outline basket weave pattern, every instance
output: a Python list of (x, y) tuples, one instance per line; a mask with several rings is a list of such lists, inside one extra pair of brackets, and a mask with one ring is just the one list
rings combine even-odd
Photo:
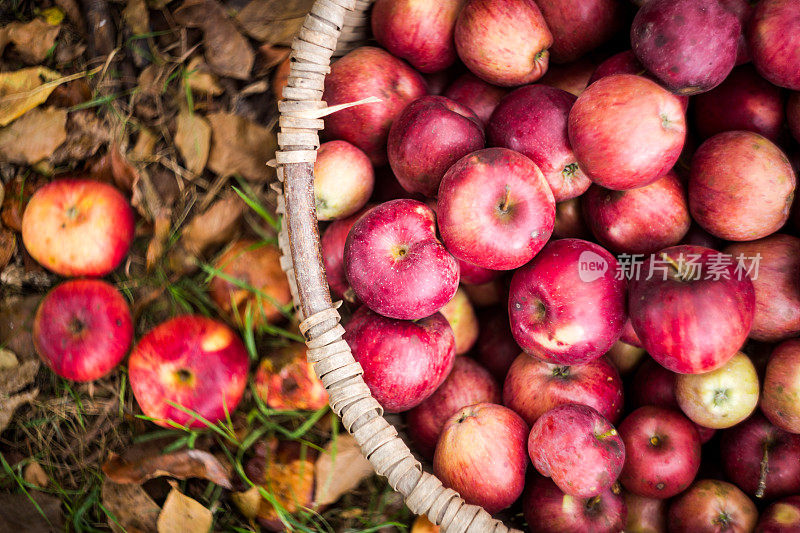
[(447, 532), (517, 532), (494, 519), (479, 506), (469, 505), (454, 491), (444, 487), (436, 477), (425, 472), (392, 426), (383, 417), (383, 411), (362, 379), (363, 369), (354, 359), (349, 347), (342, 337), (345, 329), (339, 324), (340, 316), (331, 300), (321, 257), (313, 185), (313, 167), (319, 142), (318, 132), (324, 128), (322, 117), (326, 115), (326, 105), (322, 100), (325, 76), (330, 70), (331, 57), (342, 55), (368, 37), (370, 0), (317, 0), (292, 45), (292, 61), (287, 84), (279, 104), (280, 117), (276, 160), (279, 185), (278, 213), (284, 217), (279, 242), (282, 254), (281, 264), (287, 275), (301, 322), (300, 329), (307, 341), (309, 360), (328, 391), (331, 408), (342, 419), (344, 427), (352, 434), (378, 474), (387, 477), (391, 486), (403, 495), (410, 510), (416, 514), (423, 514)]

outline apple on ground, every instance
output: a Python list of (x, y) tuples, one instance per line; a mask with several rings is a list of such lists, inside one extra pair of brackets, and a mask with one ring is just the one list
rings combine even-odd
[(591, 234), (583, 218), (580, 206), (581, 202), (580, 198), (574, 198), (556, 204), (556, 214), (553, 232), (553, 236), (560, 239), (565, 238), (587, 239), (591, 238)]
[(495, 378), (502, 383), (505, 379), (510, 368), (522, 351), (511, 333), (507, 309), (506, 307), (489, 307), (478, 312), (479, 328), (479, 333), (474, 352), (474, 358), (490, 371)]
[(140, 339), (129, 357), (128, 374), (132, 391), (144, 414), (162, 427), (171, 428), (170, 422), (192, 428), (207, 427), (200, 417), (213, 424), (228, 417), (237, 407), (246, 386), (249, 363), (247, 352), (243, 343), (229, 327), (222, 323), (199, 315), (182, 315), (169, 320), (155, 327)]
[(747, 28), (747, 38), (754, 65), (762, 76), (775, 85), (796, 91), (800, 91), (800, 48), (796, 37), (800, 34), (800, 0), (763, 0), (755, 6), (751, 20)]
[(640, 347), (626, 343), (620, 340), (614, 343), (605, 356), (608, 361), (615, 367), (622, 376), (630, 375), (639, 365), (647, 353)]
[(608, 489), (615, 483), (625, 463), (626, 454), (625, 445), (613, 425), (592, 407), (576, 404), (564, 404), (556, 407), (539, 417), (532, 427), (528, 440), (528, 452), (534, 466), (539, 473), (550, 478), (565, 493), (575, 497), (588, 498), (594, 497)]
[(757, 408), (759, 396), (759, 380), (754, 365), (745, 354), (738, 352), (723, 366), (712, 371), (700, 374), (680, 374), (676, 376), (675, 389), (676, 398), (681, 409), (692, 421), (705, 427), (720, 429), (731, 427), (746, 419)]
[(530, 529), (539, 533), (578, 533), (582, 532), (603, 533), (616, 533), (625, 529), (626, 506), (622, 496), (612, 488), (607, 489), (595, 496), (588, 498), (581, 498), (566, 494), (549, 478), (537, 476), (529, 482), (522, 499), (523, 513)]
[(271, 352), (260, 361), (254, 377), (255, 392), (264, 403), (271, 409), (289, 411), (299, 410), (316, 411), (328, 405), (328, 395), (321, 381), (315, 373), (313, 365), (307, 359), (307, 347), (300, 343), (292, 343), (284, 347)]
[(348, 324), (344, 338), (350, 346), (354, 357), (364, 370), (363, 378), (375, 398), (388, 412), (399, 412), (411, 409), (433, 394), (449, 375), (455, 359), (455, 340), (447, 320), (438, 312), (428, 317), (413, 321), (398, 320), (379, 315), (362, 305), (355, 313)]
[(562, 365), (571, 365), (587, 363), (602, 356), (619, 338), (627, 318), (625, 301), (626, 293), (626, 281), (617, 277), (617, 261), (609, 252), (596, 244), (577, 239), (553, 240), (529, 263), (515, 272), (511, 282), (508, 307), (512, 332), (517, 342), (526, 352), (547, 362)]
[(428, 92), (422, 76), (400, 59), (379, 48), (364, 46), (352, 51), (331, 65), (330, 73), (325, 76), (325, 87), (322, 99), (330, 106), (350, 103), (381, 94), (381, 102), (360, 105), (339, 111), (325, 118), (325, 132), (332, 138), (348, 141), (366, 153), (375, 166), (387, 163), (386, 145), (391, 124), (407, 104)]
[(366, 154), (355, 146), (345, 141), (335, 140), (321, 144), (317, 152), (317, 158), (314, 164), (314, 185), (317, 220), (331, 220), (345, 218), (355, 213), (364, 206), (372, 194), (375, 180), (372, 164)]
[[(595, 183), (608, 189), (621, 190), (637, 188), (653, 183), (673, 167), (679, 158), (686, 135), (686, 122), (681, 102), (677, 97), (651, 80), (630, 74), (619, 74), (603, 78), (590, 85), (573, 105), (568, 122), (569, 139), (580, 168)], [(604, 124), (601, 129), (596, 124)]]
[(430, 316), (452, 299), (458, 289), (459, 277), (458, 263), (436, 236), (436, 216), (433, 210), (421, 202), (407, 199), (400, 199), (383, 203), (371, 209), (352, 226), (345, 242), (344, 261), (346, 276), (356, 296), (373, 311), (391, 318), (414, 320)]
[(519, 153), (505, 148), (488, 148), (468, 154), (449, 168), (440, 185), (437, 210), (439, 227), (445, 246), (458, 258), (488, 269), (507, 270), (518, 268), (532, 259), (546, 243), (552, 233), (555, 217), (555, 204), (553, 194), (541, 171), (530, 159)]
[(440, 309), (440, 313), (446, 318), (452, 329), (454, 334), (455, 342), (456, 355), (462, 355), (470, 351), (477, 340), (479, 332), (479, 326), (477, 316), (466, 292), (461, 288), (459, 288), (453, 298)]
[(656, 498), (650, 498), (637, 495), (628, 491), (623, 491), (623, 498), (627, 511), (626, 525), (624, 529), (625, 533), (666, 533), (667, 529), (667, 509), (668, 505), (667, 500)]
[(714, 533), (718, 532), (747, 533), (754, 530), (758, 516), (756, 506), (746, 495), (733, 484), (718, 480), (704, 479), (695, 482), (689, 489), (672, 501), (668, 514), (668, 531), (678, 533)]
[(346, 277), (344, 267), (344, 249), (347, 236), (354, 223), (367, 211), (368, 207), (347, 218), (336, 220), (329, 224), (324, 231), (320, 240), (320, 247), (327, 280), (335, 297), (345, 300), (350, 303), (356, 303), (358, 300)]
[(92, 381), (107, 375), (122, 361), (130, 347), (133, 336), (133, 324), (130, 310), (124, 297), (110, 284), (101, 280), (81, 279), (67, 281), (55, 287), (42, 300), (35, 314), (32, 333), (35, 349), (45, 363), (59, 376), (75, 381)]
[(748, 276), (737, 271), (733, 258), (711, 249), (688, 245), (680, 245), (665, 249), (650, 257), (642, 264), (641, 275), (629, 283), (629, 311), (633, 327), (646, 351), (660, 364), (669, 370), (680, 373), (699, 373), (708, 372), (723, 366), (743, 345), (752, 325), (755, 308), (755, 295), (753, 285)]
[(415, 450), (427, 458), (432, 458), (440, 435), (448, 419), (458, 411), (465, 407), (479, 403), (499, 404), (501, 397), (499, 384), (486, 369), (472, 359), (465, 357), (456, 357), (452, 370), (447, 378), (437, 390), (427, 399), (407, 412), (406, 421), (409, 433), (415, 445)]
[(791, 433), (800, 433), (800, 339), (790, 339), (781, 343), (774, 348), (765, 370), (762, 399), (760, 407), (765, 416), (776, 426)]
[(712, 235), (726, 240), (743, 241), (755, 240), (769, 235), (780, 229), (788, 220), (793, 201), (796, 183), (795, 173), (786, 155), (774, 144), (764, 137), (753, 132), (731, 131), (718, 134), (704, 142), (697, 150), (692, 160), (688, 188), (690, 211), (694, 220)]
[[(281, 252), (278, 247), (272, 244), (247, 239), (234, 242), (214, 263), (214, 267), (221, 275), (214, 276), (209, 284), (209, 296), (226, 314), (242, 322), (249, 310), (253, 325), (261, 325), (281, 320), (284, 315), (283, 307), (289, 305), (292, 300), (289, 284), (280, 263)], [(263, 296), (259, 297), (245, 285), (257, 289)], [(239, 284), (230, 281), (237, 280)]]
[(518, 86), (536, 81), (547, 71), (549, 60), (549, 49), (553, 42), (553, 37), (537, 4), (532, 0), (468, 0), (457, 19), (455, 30), (455, 43), (458, 55), (470, 71), (487, 82), (501, 86)]
[(471, 109), (479, 118), (484, 126), (488, 123), (493, 111), (509, 90), (490, 84), (468, 72), (456, 79), (442, 95)]
[(511, 410), (499, 405), (488, 403), (479, 403), (461, 409), (447, 420), (436, 447), (433, 462), (433, 471), (444, 485), (455, 490), (469, 503), (478, 505), (493, 514), (508, 507), (516, 501), (523, 492), (528, 459), (525, 447), (528, 428), (524, 421)]
[(616, 369), (603, 358), (584, 364), (570, 366), (550, 364), (524, 353), (518, 356), (508, 371), (503, 387), (503, 404), (515, 411), (531, 426), (539, 417), (556, 406), (569, 403), (576, 403), (591, 406), (612, 423), (616, 423), (621, 417), (623, 405), (623, 384)]
[(78, 276), (101, 277), (115, 270), (127, 255), (134, 236), (134, 212), (125, 197), (112, 185), (89, 179), (58, 179), (36, 190), (28, 203), (22, 217), (21, 231), (23, 242), (29, 254), (44, 267), (62, 276)]
[(793, 495), (773, 503), (762, 512), (759, 518), (755, 531), (758, 533), (786, 533), (800, 531), (800, 495)]

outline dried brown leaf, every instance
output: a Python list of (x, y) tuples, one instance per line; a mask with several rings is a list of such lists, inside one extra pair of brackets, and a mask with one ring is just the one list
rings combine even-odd
[(103, 505), (115, 519), (108, 518), (109, 527), (116, 533), (120, 533), (124, 531), (128, 533), (155, 533), (157, 529), (156, 522), (161, 509), (145, 491), (139, 485), (117, 484), (107, 478), (102, 485), (101, 495)]
[(211, 147), (207, 164), (208, 168), (217, 174), (223, 176), (238, 174), (251, 181), (266, 181), (272, 174), (272, 170), (265, 164), (274, 157), (277, 144), (274, 134), (268, 129), (237, 115), (221, 112), (209, 114), (207, 117), (211, 125)]
[(167, 497), (157, 521), (157, 533), (208, 533), (213, 523), (213, 517), (212, 512), (195, 500), (181, 493), (177, 488), (173, 488)]
[(261, 505), (262, 499), (258, 486), (252, 486), (247, 491), (231, 493), (230, 498), (242, 514), (247, 518), (251, 520), (256, 518)]
[(246, 33), (254, 39), (271, 44), (279, 44), (287, 46), (291, 44), (291, 40), (300, 28), (306, 15), (310, 10), (314, 2), (313, 0), (252, 0), (237, 14), (237, 20)]
[(28, 111), (46, 101), (48, 97), (59, 84), (59, 73), (40, 66), (9, 72), (0, 73), (0, 126), (5, 126)]
[(246, 204), (232, 191), (230, 191), (221, 198), (217, 200), (204, 212), (194, 217), (184, 229), (181, 240), (183, 247), (190, 252), (198, 256), (202, 254), (211, 247), (217, 246), (229, 241), (233, 236), (246, 209)]
[(418, 516), (414, 522), (411, 529), (411, 533), (439, 533), (440, 527), (435, 525), (431, 522), (424, 516)]
[(166, 244), (171, 233), (171, 209), (164, 212), (160, 213), (155, 217), (154, 224), (154, 230), (153, 235), (148, 245), (146, 252), (146, 267), (147, 271), (151, 271), (157, 262), (163, 255), (166, 248)]
[(189, 62), (186, 68), (185, 82), (191, 90), (198, 93), (213, 96), (217, 96), (223, 93), (224, 91), (217, 78), (214, 74), (208, 71), (208, 67), (200, 56), (194, 56)]
[(139, 34), (144, 34), (149, 32), (149, 12), (145, 0), (128, 0), (126, 6), (122, 12), (123, 20), (134, 35)]
[(289, 57), (291, 50), (289, 47), (276, 46), (269, 44), (264, 44), (259, 47), (257, 53), (258, 53), (259, 65), (261, 69), (266, 70), (273, 68)]
[(26, 465), (23, 471), (23, 478), (26, 482), (31, 484), (40, 488), (45, 488), (49, 483), (49, 477), (39, 463), (35, 461), (32, 461)]
[(117, 187), (124, 191), (131, 191), (134, 183), (138, 174), (137, 170), (123, 154), (118, 146), (114, 145), (109, 149), (111, 175)]
[(31, 295), (24, 297), (9, 297), (0, 304), (0, 345), (12, 350), (21, 359), (38, 358), (33, 347), (32, 330), (35, 312), (41, 299), (41, 295)]
[(12, 259), (16, 250), (16, 236), (14, 232), (7, 228), (0, 226), (0, 270), (2, 270)]
[[(54, 45), (60, 29), (60, 25), (50, 25), (39, 17), (27, 23), (13, 22), (4, 27), (1, 31), (5, 32), (6, 42), (14, 45), (17, 53), (22, 60), (29, 64), (35, 64), (44, 61)], [(0, 53), (2, 53), (2, 47), (0, 47)]]
[(135, 144), (128, 154), (132, 161), (145, 161), (151, 157), (154, 153), (156, 144), (159, 138), (153, 131), (147, 128), (141, 128)]
[(184, 160), (188, 170), (195, 174), (201, 173), (205, 167), (209, 155), (211, 134), (211, 128), (207, 120), (201, 116), (183, 109), (176, 117), (176, 131), (174, 139), (175, 144)]
[(16, 394), (18, 392), (32, 384), (40, 365), (39, 359), (30, 359), (10, 368), (0, 370), (0, 433), (6, 428), (17, 408), (33, 400), (38, 395), (38, 388)]
[(355, 489), (363, 480), (372, 476), (375, 472), (371, 464), (363, 455), (360, 448), (353, 437), (347, 433), (329, 442), (325, 448), (325, 452), (320, 455), (315, 464), (315, 507), (323, 507), (336, 502), (339, 498)]
[(55, 151), (49, 161), (55, 165), (88, 159), (111, 141), (111, 134), (108, 125), (94, 112), (90, 110), (82, 110), (69, 113), (66, 127), (67, 131), (66, 140)]
[(8, 185), (8, 190), (4, 197), (0, 214), (3, 223), (9, 228), (16, 231), (21, 231), (21, 223), (24, 210), (33, 193), (46, 183), (45, 179), (35, 176), (26, 178), (19, 176), (13, 179)]
[(28, 165), (36, 163), (52, 155), (58, 146), (62, 144), (67, 138), (66, 127), (67, 114), (66, 110), (52, 107), (46, 108), (34, 108), (8, 126), (0, 130), (0, 161)]
[(150, 479), (165, 476), (181, 479), (196, 478), (206, 479), (226, 488), (231, 489), (229, 470), (216, 457), (205, 451), (193, 449), (166, 454), (149, 455), (135, 461), (127, 461), (116, 455), (112, 454), (102, 467), (104, 473), (115, 483), (126, 484), (140, 484)]
[(64, 518), (60, 499), (52, 496), (31, 490), (28, 494), (0, 494), (0, 531), (5, 532), (32, 533), (59, 533), (64, 531)]

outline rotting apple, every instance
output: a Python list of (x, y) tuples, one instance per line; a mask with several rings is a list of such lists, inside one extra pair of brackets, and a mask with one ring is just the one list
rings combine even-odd
[(328, 395), (321, 381), (316, 375), (312, 364), (307, 359), (307, 349), (305, 345), (298, 343), (292, 343), (284, 347), (272, 351), (261, 360), (254, 375), (254, 384), (257, 395), (269, 408), (279, 410), (303, 410), (316, 411), (328, 405)]
[(800, 530), (800, 495), (793, 495), (775, 502), (762, 511), (755, 529), (755, 533), (795, 533)]

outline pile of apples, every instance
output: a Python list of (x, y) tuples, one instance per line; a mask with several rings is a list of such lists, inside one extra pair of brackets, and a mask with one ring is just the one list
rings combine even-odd
[(531, 531), (800, 531), (800, 241), (790, 221), (797, 177), (787, 153), (798, 154), (800, 120), (800, 0), (645, 0), (639, 7), (616, 0), (376, 0), (371, 15), (373, 36), (380, 46), (360, 46), (332, 64), (322, 98), (331, 106), (378, 96), (380, 102), (354, 106), (329, 116), (314, 171), (318, 219), (327, 221), (321, 251), (332, 291), (355, 309), (344, 334), (374, 396), (388, 412), (402, 413), (414, 450), (429, 460), (443, 483), (492, 513), (521, 508)]

